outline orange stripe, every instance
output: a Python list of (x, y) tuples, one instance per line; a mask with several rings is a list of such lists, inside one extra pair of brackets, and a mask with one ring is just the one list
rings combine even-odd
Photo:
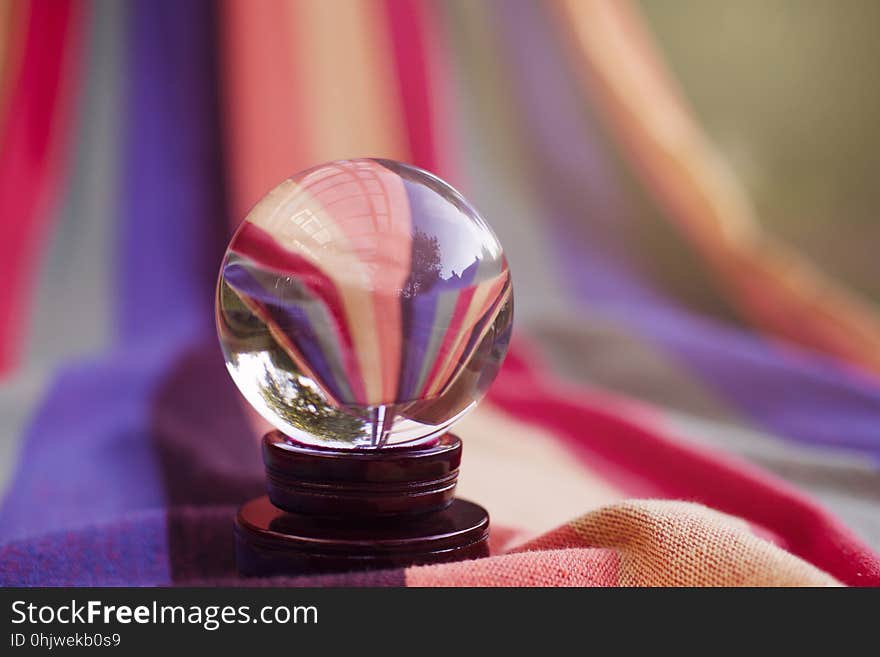
[(383, 157), (406, 161), (409, 157), (400, 98), (395, 80), (387, 20), (381, 4), (372, 0), (326, 0), (322, 2), (295, 0), (291, 5), (290, 23), (294, 28), (294, 61), (302, 76), (298, 103), (302, 106), (309, 135), (309, 155), (314, 164), (324, 161), (361, 157)]
[(695, 122), (673, 83), (635, 10), (625, 1), (561, 0), (559, 15), (571, 32), (585, 82), (597, 89), (600, 103), (636, 169), (669, 216), (715, 270), (745, 314), (765, 330), (880, 373), (880, 317), (871, 305), (825, 276), (801, 255), (761, 232), (753, 208), (739, 183)]
[[(385, 6), (372, 0), (256, 2), (225, 0), (223, 30), (226, 54), (229, 158), (236, 221), (271, 188), (298, 171), (331, 160), (373, 155), (406, 161), (409, 156), (399, 90), (397, 86)], [(400, 311), (369, 295), (362, 298), (356, 286), (338, 281), (364, 382), (368, 402), (394, 399), (400, 358)]]
[[(395, 73), (387, 16), (382, 5), (370, 0), (355, 0), (319, 2), (297, 0), (291, 4), (291, 19), (295, 29), (295, 64), (301, 72), (304, 92), (300, 99), (309, 130), (309, 151), (315, 163), (355, 157), (384, 157), (406, 161), (409, 156), (404, 119)], [(377, 296), (370, 299), (370, 312), (361, 303), (347, 306), (369, 403), (388, 401), (395, 398), (400, 355), (401, 312)], [(398, 198), (392, 211), (402, 212)]]
[[(373, 221), (386, 221), (388, 225), (381, 228), (381, 237), (379, 243), (372, 246), (367, 265), (374, 272), (372, 276), (372, 294), (380, 352), (382, 403), (396, 401), (403, 346), (401, 305), (399, 291), (404, 288), (411, 266), (412, 236), (413, 232), (408, 197), (402, 181), (397, 175), (380, 167), (377, 172), (384, 193), (381, 199), (387, 213), (383, 218), (380, 207), (372, 206)], [(375, 243), (378, 236), (374, 234), (371, 241)]]

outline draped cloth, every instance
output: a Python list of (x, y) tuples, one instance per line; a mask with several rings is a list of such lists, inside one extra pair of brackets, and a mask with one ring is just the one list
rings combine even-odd
[[(879, 585), (880, 541), (880, 321), (875, 307), (766, 231), (742, 187), (688, 108), (635, 5), (584, 0), (429, 3), (416, 0), (221, 2), (31, 0), (0, 5), (0, 582), (7, 585), (745, 585)], [(486, 401), (456, 428), (465, 443), (460, 494), (486, 505), (493, 519), (492, 556), (479, 560), (390, 571), (241, 580), (232, 563), (232, 522), (237, 504), (264, 492), (258, 442), (264, 427), (249, 411), (225, 372), (213, 326), (213, 293), (221, 257), (232, 230), (256, 200), (291, 174), (324, 161), (363, 156), (398, 159), (433, 171), (459, 188), (494, 226), (510, 262), (517, 307), (514, 346)], [(666, 266), (713, 298), (708, 308), (650, 274)], [(662, 232), (669, 250), (659, 263), (649, 241)]]

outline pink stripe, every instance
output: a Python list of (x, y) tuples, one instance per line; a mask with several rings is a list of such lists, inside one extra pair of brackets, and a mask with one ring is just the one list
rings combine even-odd
[(300, 35), (293, 27), (291, 4), (284, 2), (252, 2), (248, 0), (225, 0), (221, 7), (221, 51), (226, 124), (225, 135), (228, 144), (226, 165), (229, 171), (232, 205), (231, 223), (236, 227), (251, 207), (263, 197), (265, 193), (296, 172), (316, 164), (310, 150), (310, 129), (300, 91), (303, 87), (301, 65), (294, 60), (294, 46)]
[(850, 585), (880, 585), (880, 559), (832, 515), (788, 484), (751, 465), (717, 453), (709, 453), (684, 444), (663, 426), (659, 416), (640, 404), (626, 402), (541, 375), (536, 356), (524, 343), (519, 342), (509, 355), (502, 373), (488, 395), (492, 402), (515, 418), (543, 426), (569, 442), (578, 456), (592, 463), (597, 456), (619, 465), (654, 486), (663, 497), (697, 501), (772, 530), (788, 550)]
[(6, 125), (0, 128), (0, 282), (0, 375), (15, 367), (30, 307), (29, 291), (35, 271), (36, 255), (47, 232), (50, 219), (49, 205), (60, 190), (62, 153), (67, 144), (76, 83), (73, 66), (78, 60), (80, 41), (82, 37), (84, 5), (67, 1), (34, 0), (31, 6), (20, 70), (11, 85)]
[(417, 0), (386, 0), (385, 4), (393, 43), (394, 60), (405, 117), (407, 135), (414, 164), (431, 172), (437, 169), (437, 159), (435, 154), (432, 116), (433, 110), (430, 97), (426, 45), (424, 6)]

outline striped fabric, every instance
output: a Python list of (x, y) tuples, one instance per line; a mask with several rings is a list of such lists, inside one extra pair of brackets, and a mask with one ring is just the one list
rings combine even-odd
[[(792, 248), (767, 234), (742, 187), (695, 120), (633, 4), (622, 1), (222, 0), (179, 3), (168, 0), (0, 0), (0, 583), (27, 585), (289, 584), (317, 585), (880, 585), (880, 319), (876, 307), (829, 278)], [(263, 424), (241, 399), (225, 371), (213, 326), (213, 289), (228, 236), (256, 201), (286, 177), (321, 162), (351, 157), (387, 157), (430, 169), (460, 188), (490, 221), (504, 244), (516, 290), (517, 324), (512, 351), (486, 402), (459, 425), (465, 448), (460, 492), (484, 504), (493, 516), (492, 558), (396, 571), (242, 581), (234, 575), (231, 522), (237, 504), (263, 492), (258, 440)], [(650, 272), (661, 266), (639, 242), (663, 228), (689, 279), (701, 281), (723, 312), (709, 316), (673, 286), (659, 285)], [(654, 207), (646, 213), (631, 199), (634, 186)]]

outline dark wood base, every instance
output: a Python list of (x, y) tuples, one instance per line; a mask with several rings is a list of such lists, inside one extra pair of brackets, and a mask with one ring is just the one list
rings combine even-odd
[(460, 465), (462, 446), (461, 440), (452, 434), (447, 434), (428, 445), (370, 450), (343, 450), (318, 448), (297, 443), (277, 430), (264, 435), (262, 447), (267, 479), (267, 491), (273, 505), (293, 513), (360, 518), (384, 517), (441, 510), (452, 502)]
[(236, 559), (239, 571), (243, 576), (298, 575), (315, 573), (405, 567), (412, 565), (455, 561), (488, 556), (489, 516), (481, 506), (457, 498), (444, 510), (420, 515), (386, 519), (356, 524), (338, 524), (332, 519), (289, 513), (277, 508), (264, 496), (244, 504), (239, 510), (235, 525)]
[(235, 521), (236, 558), (240, 574), (247, 576), (269, 576), (388, 568), (478, 558), (488, 555), (489, 518), (485, 508), (453, 497), (461, 456), (461, 440), (448, 433), (429, 445), (374, 450), (327, 450), (298, 443), (274, 430), (263, 438), (263, 455), (266, 466), (268, 495), (243, 504)]

